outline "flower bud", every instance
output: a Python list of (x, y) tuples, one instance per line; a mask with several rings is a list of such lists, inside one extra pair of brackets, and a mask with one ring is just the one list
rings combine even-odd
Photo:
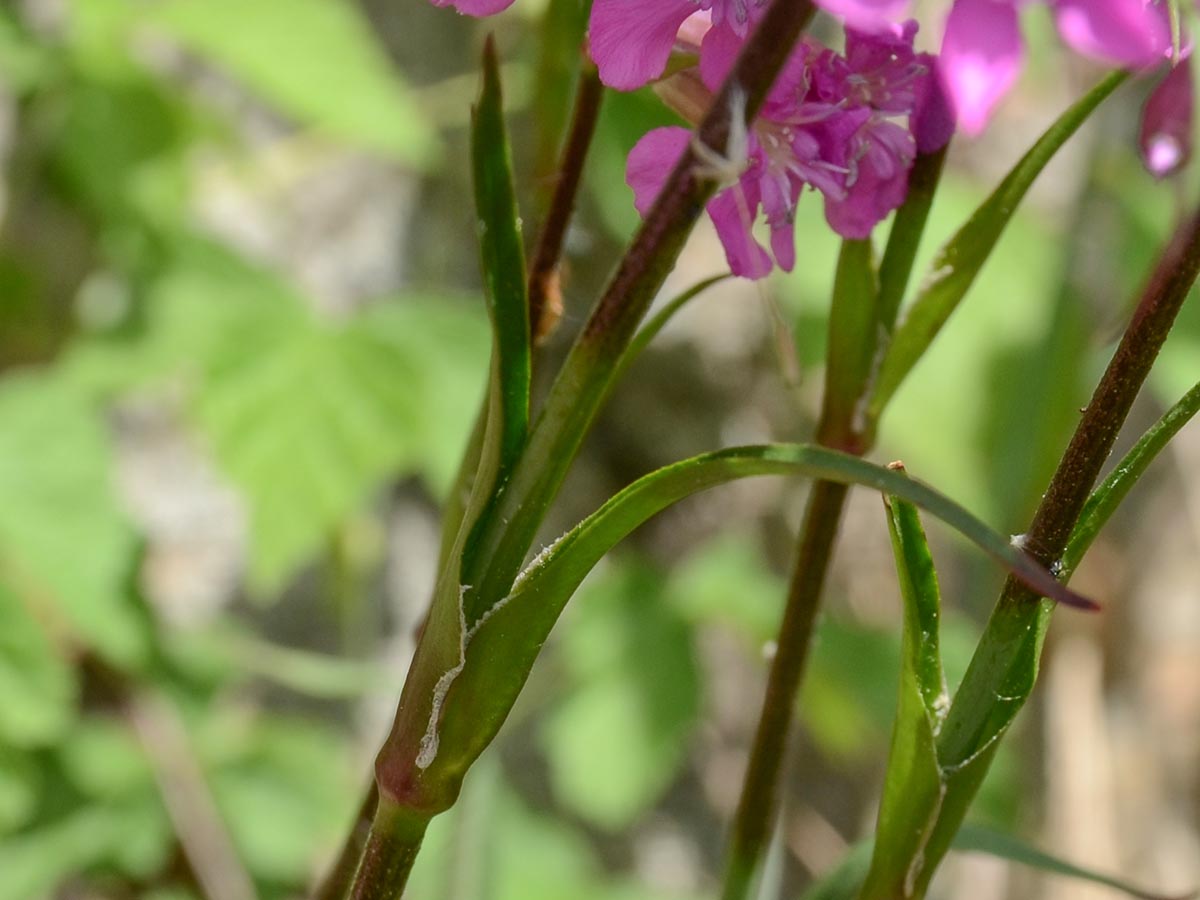
[(1173, 174), (1185, 165), (1191, 155), (1194, 98), (1190, 59), (1185, 59), (1170, 69), (1165, 77), (1153, 90), (1144, 107), (1139, 143), (1143, 162), (1153, 176), (1161, 179)]

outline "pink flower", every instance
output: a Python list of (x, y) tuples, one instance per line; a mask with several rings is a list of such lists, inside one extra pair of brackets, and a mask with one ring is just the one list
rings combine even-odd
[[(763, 278), (776, 264), (787, 272), (795, 264), (794, 211), (806, 186), (824, 195), (827, 221), (841, 236), (862, 239), (903, 200), (917, 143), (908, 123), (922, 122), (924, 149), (937, 149), (949, 139), (952, 122), (936, 102), (941, 93), (930, 89), (932, 59), (912, 52), (915, 23), (908, 23), (873, 35), (848, 30), (845, 56), (810, 42), (798, 47), (765, 103), (760, 117), (744, 139), (737, 159), (700, 161), (699, 165), (732, 181), (706, 205), (735, 275)], [(648, 133), (631, 152), (626, 173), (639, 212), (647, 213), (668, 175), (689, 144), (689, 132), (680, 128), (665, 128)], [(734, 35), (714, 28), (703, 40), (700, 71), (709, 88), (714, 90), (732, 65), (742, 41)], [(769, 250), (754, 236), (753, 225), (761, 216), (769, 234)]]
[(1145, 104), (1139, 142), (1144, 164), (1155, 178), (1163, 178), (1177, 171), (1185, 165), (1191, 155), (1194, 111), (1193, 85), (1190, 59), (1186, 59), (1172, 68), (1155, 88)]
[(515, 0), (431, 0), (434, 6), (442, 7), (452, 6), (461, 13), (476, 17), (486, 17), (500, 12), (510, 7)]
[[(997, 103), (1008, 93), (1020, 73), (1024, 53), (1018, 18), (1018, 0), (956, 0), (947, 19), (940, 58), (943, 84), (963, 131), (974, 136), (984, 129)], [(1153, 66), (1170, 52), (1171, 39), (1164, 3), (1153, 0), (1049, 0), (1061, 38), (1075, 51), (1100, 61), (1132, 68)]]
[(849, 28), (865, 32), (880, 32), (889, 30), (906, 18), (910, 4), (909, 0), (817, 0), (817, 5), (839, 19)]
[(589, 21), (590, 52), (604, 83), (619, 90), (633, 90), (662, 76), (673, 48), (681, 25), (692, 15), (701, 10), (709, 11), (713, 29), (744, 38), (752, 23), (762, 16), (768, 0), (594, 0)]

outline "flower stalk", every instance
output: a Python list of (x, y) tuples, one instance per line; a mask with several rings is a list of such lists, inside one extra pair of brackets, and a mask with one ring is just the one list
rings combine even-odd
[[(1030, 554), (1056, 572), (1069, 539), (1132, 406), (1200, 271), (1200, 210), (1179, 229), (1159, 261), (1126, 330), (1087, 406), (1022, 542)], [(1013, 692), (1009, 685), (1031, 653), (1036, 661), (1053, 606), (1024, 586), (1008, 578), (938, 736), (937, 753), (942, 768), (951, 772), (979, 759), (968, 779), (948, 795), (926, 849), (915, 897), (923, 896), (938, 862), (945, 855), (988, 768), (987, 763), (1016, 709), (998, 710), (992, 701), (995, 696), (1017, 696), (1022, 702), (1024, 692)], [(998, 724), (995, 716), (1003, 714), (1005, 722)], [(984, 739), (995, 730), (998, 739)]]

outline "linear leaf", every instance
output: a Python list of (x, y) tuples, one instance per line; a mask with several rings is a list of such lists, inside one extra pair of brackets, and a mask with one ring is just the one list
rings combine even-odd
[(1065, 588), (1028, 556), (953, 501), (913, 479), (848, 454), (814, 446), (781, 444), (727, 449), (695, 457), (652, 472), (626, 488), (540, 555), (517, 581), (511, 593), (482, 614), (466, 634), (466, 664), (446, 703), (442, 746), (454, 748), (454, 753), (438, 759), (455, 772), (481, 752), (505, 718), (562, 608), (589, 571), (616, 544), (651, 517), (685, 497), (730, 481), (760, 475), (799, 475), (841, 483), (862, 485), (899, 497), (932, 513), (1009, 567), (1020, 580), (1060, 601), (1087, 607), (1092, 603)]
[(928, 281), (898, 327), (893, 341), (883, 359), (868, 411), (872, 420), (879, 416), (904, 379), (922, 356), (971, 287), (1032, 183), (1069, 137), (1073, 135), (1093, 111), (1126, 78), (1126, 73), (1116, 72), (1107, 77), (1066, 111), (1039, 139), (941, 251), (936, 259)]
[(868, 384), (878, 342), (877, 296), (878, 288), (871, 240), (843, 240), (837, 264), (830, 319), (824, 408), (822, 414), (822, 442), (840, 444), (855, 430), (856, 409)]
[(908, 191), (904, 202), (897, 211), (879, 267), (879, 283), (878, 300), (880, 321), (888, 333), (892, 331), (907, 289), (912, 270), (940, 179), (949, 146), (932, 153), (918, 154), (909, 175)]
[[(471, 495), (461, 522), (461, 546), (452, 551), (451, 563), (462, 573), (456, 582), (466, 585), (477, 583), (473, 537), (486, 525), (492, 505), (523, 450), (528, 433), (530, 410), (531, 344), (524, 251), (512, 171), (511, 154), (504, 120), (499, 65), (492, 39), (487, 40), (483, 56), (483, 83), (479, 101), (473, 111), (471, 140), (476, 209), (482, 267), (493, 339), (491, 370), (486, 405), (486, 418)], [(468, 621), (475, 621), (486, 602), (472, 589), (468, 589), (461, 600)]]
[(530, 360), (530, 339), (524, 251), (512, 172), (511, 154), (504, 118), (499, 66), (493, 42), (488, 40), (483, 55), (483, 84), (480, 99), (473, 112), (471, 141), (476, 211), (483, 273), (493, 333), (493, 369), (491, 389), (498, 419), (500, 448), (500, 481), (523, 447), (529, 422)]
[(1186, 395), (1149, 429), (1089, 498), (1071, 535), (1062, 559), (1063, 573), (1071, 573), (1105, 524), (1157, 456), (1177, 433), (1200, 411), (1200, 383), (1197, 383)]
[(943, 780), (936, 753), (936, 734), (948, 702), (939, 644), (940, 593), (931, 553), (915, 507), (895, 496), (886, 497), (889, 530), (898, 572), (904, 611), (901, 676), (897, 709), (870, 870), (859, 900), (891, 900), (913, 896), (914, 880), (924, 856), (923, 849), (936, 820), (942, 798)]
[[(1129, 882), (1060, 859), (1029, 846), (1018, 838), (981, 826), (969, 824), (962, 827), (953, 844), (953, 849), (958, 852), (981, 853), (1065, 877), (1113, 888), (1139, 900), (1189, 900), (1197, 895), (1195, 891), (1172, 895), (1148, 891)], [(836, 868), (809, 887), (800, 900), (851, 900), (856, 897), (867, 872), (873, 844), (872, 837), (853, 844)]]
[(1147, 890), (1124, 880), (1062, 860), (1028, 845), (1016, 837), (981, 826), (968, 824), (962, 827), (953, 847), (958, 851), (983, 853), (1053, 874), (1109, 887), (1141, 900), (1166, 900), (1173, 897), (1182, 900), (1196, 896), (1195, 891), (1172, 895)]

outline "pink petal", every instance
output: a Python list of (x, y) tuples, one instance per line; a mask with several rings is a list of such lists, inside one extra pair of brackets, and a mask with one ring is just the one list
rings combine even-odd
[(1079, 53), (1107, 62), (1129, 67), (1139, 68), (1157, 64), (1169, 54), (1171, 47), (1170, 29), (1164, 3), (1150, 3), (1145, 0), (1057, 0), (1054, 4), (1057, 25), (1063, 40)]
[(938, 58), (932, 54), (921, 54), (919, 58), (927, 68), (927, 74), (922, 77), (916, 91), (915, 103), (911, 119), (911, 128), (919, 152), (925, 154), (936, 152), (950, 141), (956, 126), (954, 113), (949, 99), (946, 95), (939, 72)]
[(977, 135), (984, 129), (996, 105), (1016, 82), (1023, 60), (1023, 49), (1016, 7), (1011, 0), (956, 0), (947, 20), (940, 58), (940, 72), (944, 88), (962, 130), (969, 135)]
[(461, 13), (476, 17), (486, 17), (500, 12), (510, 7), (515, 0), (432, 0), (433, 5), (440, 7), (450, 5), (454, 7)]
[(757, 197), (753, 196), (752, 179), (745, 179), (722, 191), (708, 203), (706, 207), (723, 245), (733, 275), (754, 279), (763, 278), (771, 272), (773, 265), (771, 257), (754, 237), (751, 230), (757, 207)]
[(691, 133), (683, 128), (675, 126), (654, 129), (642, 137), (630, 152), (626, 168), (626, 182), (634, 192), (636, 210), (643, 216), (648, 213), (662, 189), (670, 173), (689, 145)]
[[(594, 0), (589, 25), (590, 52), (604, 83), (618, 90), (634, 90), (662, 76), (675, 43), (677, 31), (686, 19), (698, 9), (692, 0)], [(493, 2), (493, 0), (471, 0), (471, 2)]]
[(889, 31), (907, 15), (910, 0), (817, 0), (817, 5), (839, 19), (847, 26), (861, 31), (872, 32)]

